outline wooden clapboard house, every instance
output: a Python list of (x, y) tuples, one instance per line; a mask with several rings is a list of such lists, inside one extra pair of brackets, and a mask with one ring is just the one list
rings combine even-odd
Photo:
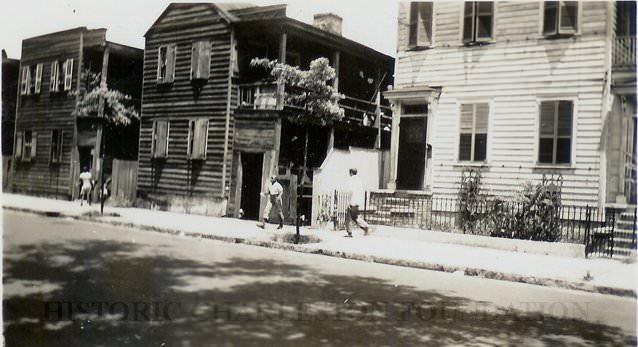
[(635, 203), (636, 79), (635, 2), (587, 2), (497, 1), (493, 2), (405, 2), (400, 4), (398, 20), (398, 53), (394, 89), (383, 94), (395, 104), (392, 132), (392, 181), (387, 187), (393, 190), (452, 197), (457, 196), (463, 170), (473, 168), (481, 171), (483, 191), (496, 196), (513, 196), (525, 181), (539, 182), (544, 174), (560, 174), (563, 178), (562, 197), (565, 204), (603, 206), (608, 203)]
[(10, 177), (9, 188), (15, 192), (64, 198), (78, 197), (78, 177), (82, 168), (87, 167), (99, 182), (103, 169), (108, 176), (112, 157), (136, 158), (139, 122), (117, 133), (106, 132), (101, 136), (103, 124), (98, 115), (78, 117), (72, 115), (76, 101), (74, 93), (85, 89), (87, 85), (82, 72), (86, 70), (100, 74), (110, 88), (129, 94), (139, 109), (143, 50), (106, 41), (106, 29), (78, 28), (44, 35), (23, 40), (13, 155), (14, 159)]
[[(242, 209), (244, 217), (256, 219), (265, 202), (258, 194), (265, 189), (270, 175), (277, 175), (285, 188), (285, 214), (289, 220), (294, 218), (299, 172), (303, 162), (304, 131), (286, 120), (296, 111), (284, 102), (283, 94), (286, 87), (271, 78), (265, 71), (250, 67), (251, 58), (264, 57), (304, 68), (315, 58), (326, 57), (339, 73), (333, 83), (346, 97), (342, 103), (347, 115), (345, 121), (330, 128), (314, 127), (309, 142), (309, 167), (319, 166), (330, 146), (360, 145), (370, 147), (389, 145), (389, 131), (380, 132), (381, 124), (389, 124), (390, 109), (380, 98), (378, 90), (392, 82), (394, 62), (392, 58), (341, 36), (341, 17), (330, 14), (316, 16), (314, 26), (286, 17), (285, 5), (261, 7), (239, 4), (190, 3), (170, 5), (145, 34), (146, 39), (138, 179), (138, 196), (161, 208), (202, 214), (239, 216)], [(312, 174), (305, 177), (309, 188)], [(310, 191), (304, 195), (310, 202)]]

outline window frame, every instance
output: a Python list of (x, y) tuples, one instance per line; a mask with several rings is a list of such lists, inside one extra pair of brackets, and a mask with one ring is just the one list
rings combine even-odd
[[(492, 104), (489, 101), (477, 100), (459, 102), (458, 107), (459, 122), (458, 124), (457, 157), (457, 162), (464, 164), (483, 164), (488, 162), (489, 154), (489, 136), (490, 136)], [(479, 160), (475, 159), (476, 142), (477, 106), (482, 104), (486, 105), (487, 109), (485, 122), (486, 126), (485, 139), (485, 147), (484, 151), (485, 155), (485, 159)], [(470, 143), (470, 154), (469, 159), (461, 159), (461, 136), (468, 133), (462, 132), (462, 120), (463, 114), (462, 110), (464, 105), (472, 105), (472, 125)], [(477, 134), (483, 134), (482, 132)]]
[[(547, 38), (568, 37), (580, 34), (581, 20), (581, 14), (582, 8), (579, 1), (551, 1), (549, 2), (542, 2), (540, 9), (541, 13), (540, 18), (540, 34)], [(570, 28), (562, 28), (562, 13), (565, 3), (574, 3), (576, 7), (575, 10), (575, 25)], [(557, 3), (556, 15), (555, 28), (553, 32), (549, 32), (545, 30), (545, 21), (547, 10), (547, 5)]]
[[(536, 140), (535, 161), (537, 166), (562, 167), (573, 167), (575, 164), (575, 152), (574, 147), (576, 136), (577, 104), (575, 98), (562, 97), (539, 99), (537, 103), (537, 125)], [(558, 129), (558, 111), (560, 102), (570, 102), (572, 111), (571, 118), (571, 126), (569, 138), (570, 140), (570, 147), (569, 162), (565, 163), (557, 163), (556, 159), (558, 155), (558, 141), (559, 137), (557, 127)], [(555, 103), (553, 124), (554, 130), (553, 134), (551, 138), (553, 139), (552, 162), (543, 162), (540, 160), (541, 138), (548, 138), (547, 136), (541, 137), (542, 113), (542, 103), (551, 102)], [(562, 134), (561, 138), (565, 138), (566, 136)]]
[(51, 132), (50, 156), (50, 164), (57, 164), (62, 162), (62, 156), (64, 140), (64, 131), (60, 129), (52, 129)]
[[(205, 160), (207, 156), (208, 135), (209, 129), (209, 120), (202, 118), (195, 119), (190, 119), (188, 123), (187, 151), (187, 158), (190, 160)], [(201, 150), (200, 156), (194, 156), (194, 148), (197, 144), (201, 145), (200, 152)], [(203, 126), (205, 129), (203, 133), (197, 131), (199, 122), (203, 122)], [(204, 138), (197, 138), (196, 135), (198, 134)]]
[[(158, 120), (153, 120), (152, 124), (151, 145), (151, 159), (164, 159), (168, 158), (169, 150), (170, 128), (170, 119), (156, 119)], [(157, 144), (157, 130), (158, 124), (165, 122), (166, 124), (166, 130), (165, 149), (163, 155), (157, 155), (157, 152), (156, 148)]]
[[(25, 130), (21, 132), (22, 152), (20, 157), (20, 161), (25, 162), (30, 162), (35, 160), (37, 152), (37, 132), (30, 130)], [(27, 142), (27, 134), (29, 134), (29, 140), (31, 141)]]
[(63, 90), (65, 91), (69, 91), (72, 89), (73, 81), (73, 70), (74, 60), (73, 58), (69, 58), (67, 59), (66, 59), (63, 65), (64, 71), (64, 79)]
[[(175, 78), (175, 72), (177, 53), (177, 46), (174, 42), (169, 44), (163, 44), (158, 47), (157, 60), (157, 68), (156, 81), (158, 85), (174, 83)], [(164, 60), (162, 58), (162, 49), (165, 49), (165, 53)], [(162, 74), (162, 66), (166, 67), (163, 77)], [(169, 58), (172, 56), (170, 60)]]
[(52, 93), (58, 92), (61, 89), (59, 88), (60, 82), (60, 64), (59, 60), (55, 60), (51, 62), (50, 69), (50, 76), (49, 91)]
[[(434, 15), (435, 11), (435, 1), (414, 1), (409, 3), (408, 18), (408, 49), (429, 48), (434, 46), (434, 38), (435, 20), (436, 16)], [(430, 5), (430, 10), (429, 27), (426, 31), (429, 35), (422, 42), (419, 27), (424, 22), (421, 16), (420, 5)], [(416, 17), (413, 19), (413, 14), (416, 9)], [(412, 38), (414, 34), (414, 43)]]
[(31, 93), (31, 65), (23, 65), (21, 70), (20, 83), (20, 95), (30, 95)]
[[(460, 14), (460, 24), (461, 22), (460, 38), (462, 45), (467, 46), (479, 45), (489, 43), (495, 41), (495, 20), (497, 9), (497, 2), (485, 1), (462, 2)], [(491, 28), (489, 37), (478, 37), (479, 16), (478, 11), (479, 3), (487, 3), (491, 4), (491, 21), (490, 26)], [(472, 4), (472, 26), (471, 39), (465, 39), (465, 27), (466, 11), (465, 12), (466, 4)]]

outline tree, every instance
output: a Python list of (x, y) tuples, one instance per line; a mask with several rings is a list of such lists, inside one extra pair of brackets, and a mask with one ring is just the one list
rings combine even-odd
[[(101, 74), (93, 72), (87, 69), (82, 73), (81, 78), (85, 84), (85, 88), (70, 93), (76, 97), (76, 103), (72, 115), (78, 117), (97, 117), (105, 121), (99, 125), (97, 136), (98, 142), (96, 146), (99, 151), (98, 155), (103, 161), (105, 144), (103, 126), (112, 131), (118, 128), (124, 128), (130, 125), (133, 120), (139, 120), (140, 116), (131, 103), (132, 97), (117, 90), (109, 89), (106, 82), (101, 78)], [(104, 167), (100, 168), (99, 182), (98, 186), (101, 186), (104, 181)], [(103, 213), (104, 199), (104, 195), (100, 194), (101, 200), (101, 210)], [(100, 193), (104, 190), (100, 188)]]
[[(275, 79), (290, 87), (284, 94), (285, 104), (295, 106), (296, 112), (289, 118), (291, 122), (305, 126), (304, 157), (300, 193), (303, 194), (304, 186), (304, 179), (307, 169), (308, 141), (310, 126), (315, 125), (326, 126), (340, 120), (344, 117), (344, 110), (338, 104), (339, 100), (343, 99), (343, 95), (337, 92), (329, 82), (336, 77), (336, 70), (330, 66), (328, 58), (322, 57), (312, 61), (308, 70), (303, 70), (299, 68), (264, 58), (254, 58), (251, 62), (251, 67), (261, 67), (267, 69)], [(297, 201), (296, 232), (299, 241), (299, 213), (300, 209), (298, 196)]]

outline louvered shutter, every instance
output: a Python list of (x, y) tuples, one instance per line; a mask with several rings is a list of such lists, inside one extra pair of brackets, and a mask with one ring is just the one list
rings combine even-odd
[(205, 159), (206, 157), (207, 138), (208, 128), (208, 119), (198, 119), (196, 123), (196, 127), (195, 127), (197, 134), (194, 143), (196, 143), (197, 152), (196, 154), (196, 158), (201, 159)]
[(28, 95), (30, 92), (30, 85), (29, 87), (30, 81), (30, 71), (29, 66), (23, 66), (22, 68), (21, 83), (21, 87), (20, 91), (21, 95)]
[(402, 1), (398, 3), (399, 7), (399, 11), (400, 17), (398, 21), (398, 30), (397, 28), (398, 39), (397, 40), (398, 50), (403, 51), (409, 48), (410, 42), (410, 27), (411, 9), (412, 5), (406, 1)]
[(558, 33), (557, 28), (558, 18), (558, 14), (559, 2), (555, 1), (544, 2), (544, 8), (543, 35), (552, 35)]
[(73, 59), (67, 59), (64, 65), (65, 71), (64, 86), (64, 90), (66, 91), (71, 90), (72, 86), (73, 66)]
[(166, 70), (164, 78), (164, 82), (168, 83), (172, 83), (174, 80), (175, 74), (176, 52), (176, 45), (172, 44), (167, 47), (166, 68)]
[(419, 3), (417, 31), (417, 46), (427, 46), (431, 45), (432, 36), (432, 32), (433, 2), (423, 2)]
[(578, 2), (572, 1), (566, 1), (560, 3), (560, 26), (559, 31), (562, 33), (572, 33), (576, 32), (577, 28), (577, 16)]
[(475, 9), (475, 2), (464, 2), (464, 11), (463, 34), (463, 42), (466, 43), (474, 41), (474, 35), (475, 17), (474, 13)]
[(37, 147), (37, 132), (32, 132), (31, 137), (31, 145), (30, 158), (28, 158), (32, 161), (34, 161), (36, 157)]
[(163, 158), (167, 156), (168, 142), (168, 130), (169, 125), (167, 120), (160, 121), (156, 121), (154, 128), (154, 136), (153, 157), (158, 158)]
[(195, 79), (199, 78), (199, 62), (200, 46), (201, 42), (195, 42), (192, 44), (191, 57), (191, 79)]
[(34, 94), (39, 94), (41, 89), (42, 76), (43, 70), (43, 65), (44, 64), (40, 63), (36, 65), (35, 78)]
[(18, 159), (22, 158), (23, 149), (23, 145), (24, 133), (20, 131), (16, 133), (16, 137), (14, 149), (14, 157)]
[(59, 65), (58, 61), (52, 61), (51, 65), (50, 86), (49, 87), (50, 92), (54, 92), (58, 90), (58, 83), (59, 77), (58, 79), (59, 69)]

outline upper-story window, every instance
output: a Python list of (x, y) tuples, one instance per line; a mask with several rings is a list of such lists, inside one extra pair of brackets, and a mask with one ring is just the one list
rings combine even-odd
[(21, 131), (16, 133), (16, 140), (14, 156), (22, 161), (30, 161), (35, 160), (36, 155), (37, 143), (37, 133), (33, 131), (29, 130)]
[(211, 54), (212, 46), (210, 41), (198, 41), (192, 43), (191, 66), (191, 80), (207, 80), (210, 75), (210, 70)]
[(175, 71), (176, 51), (176, 44), (161, 45), (158, 50), (157, 82), (161, 84), (164, 83), (172, 83), (174, 80)]
[(578, 29), (578, 2), (574, 1), (549, 1), (544, 3), (543, 34), (548, 36), (565, 34), (566, 35), (570, 35), (576, 33)]
[(73, 70), (73, 64), (74, 62), (72, 58), (68, 59), (66, 59), (63, 65), (64, 75), (64, 90), (67, 91), (71, 90), (72, 86)]
[(493, 31), (494, 9), (493, 2), (482, 2), (464, 2), (464, 9), (463, 36), (463, 43), (470, 43), (483, 42), (491, 40), (493, 36)]
[(571, 160), (571, 154), (573, 107), (573, 102), (568, 100), (562, 100), (558, 101), (543, 101), (540, 105), (539, 147), (538, 162), (546, 164), (569, 164)]
[(489, 105), (486, 103), (478, 103), (476, 104), (461, 104), (460, 121), (459, 156), (459, 161), (486, 161), (487, 143)]
[(411, 2), (410, 7), (409, 37), (409, 41), (408, 43), (410, 48), (417, 47), (427, 47), (432, 45), (433, 19), (433, 2)]
[(35, 65), (27, 65), (22, 67), (21, 83), (20, 90), (21, 95), (26, 95), (39, 94), (41, 89), (41, 84), (43, 68), (43, 64), (40, 63)]

